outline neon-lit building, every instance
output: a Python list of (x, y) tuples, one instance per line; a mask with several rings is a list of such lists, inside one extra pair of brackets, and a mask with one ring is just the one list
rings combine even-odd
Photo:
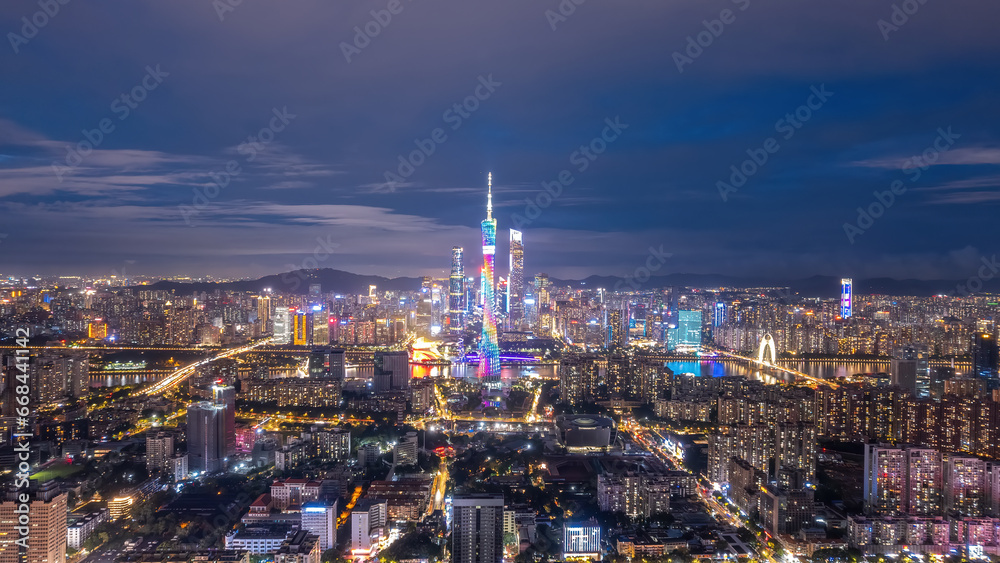
[(481, 273), (481, 301), (483, 305), (483, 317), (481, 341), (479, 346), (480, 356), (478, 375), (483, 386), (489, 389), (499, 389), (500, 383), (500, 374), (499, 351), (495, 306), (496, 306), (494, 279), (495, 273), (496, 221), (492, 216), (492, 173), (488, 178), (488, 193), (487, 218), (481, 222), (483, 246), (483, 265)]
[(590, 521), (578, 523), (567, 523), (564, 527), (564, 559), (600, 559), (600, 525), (592, 518)]
[(840, 316), (845, 319), (850, 318), (852, 314), (853, 282), (851, 278), (843, 278), (841, 281), (841, 293)]

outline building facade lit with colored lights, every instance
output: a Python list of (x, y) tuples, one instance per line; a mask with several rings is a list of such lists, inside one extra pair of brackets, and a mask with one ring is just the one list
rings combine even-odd
[(500, 370), (498, 337), (497, 332), (495, 287), (494, 283), (495, 275), (496, 221), (492, 216), (492, 173), (488, 181), (488, 193), (487, 218), (481, 223), (483, 247), (483, 265), (481, 273), (481, 290), (483, 309), (482, 333), (479, 347), (480, 357), (478, 376), (483, 386), (488, 389), (498, 389), (500, 384)]
[(841, 284), (840, 316), (845, 319), (852, 316), (853, 281), (851, 278), (850, 278), (842, 278)]

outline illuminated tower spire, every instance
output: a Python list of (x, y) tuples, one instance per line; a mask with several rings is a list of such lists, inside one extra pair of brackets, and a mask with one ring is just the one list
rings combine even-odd
[(491, 171), (488, 175), (488, 192), (487, 215), (487, 220), (492, 220), (492, 174)]
[(501, 384), (496, 312), (495, 278), (496, 221), (492, 216), (492, 173), (488, 177), (488, 191), (487, 218), (481, 222), (482, 234), (483, 267), (481, 271), (482, 321), (482, 332), (479, 345), (480, 362), (478, 369), (478, 375), (484, 388), (488, 390), (499, 390)]

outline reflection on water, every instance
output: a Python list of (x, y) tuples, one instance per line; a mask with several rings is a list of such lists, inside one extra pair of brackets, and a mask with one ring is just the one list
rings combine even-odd
[[(710, 360), (702, 361), (684, 361), (668, 362), (667, 366), (675, 373), (691, 373), (705, 377), (744, 376), (772, 382), (777, 378), (788, 381), (781, 372), (770, 370), (760, 371), (743, 362), (725, 362)], [(827, 362), (800, 362), (796, 363), (781, 363), (782, 367), (798, 371), (816, 378), (827, 379), (841, 378), (864, 373), (887, 372), (890, 365), (886, 362), (871, 362), (849, 363)]]
[[(734, 375), (744, 376), (774, 382), (776, 377), (786, 380), (780, 372), (773, 373), (756, 369), (743, 362), (703, 361), (680, 361), (668, 362), (667, 366), (675, 373), (692, 373), (705, 377), (718, 377)], [(785, 367), (805, 373), (813, 377), (827, 379), (841, 378), (863, 373), (888, 372), (888, 362), (839, 363), (835, 362), (800, 362), (781, 364)], [(476, 365), (460, 364), (449, 366), (434, 366), (411, 364), (412, 377), (448, 377), (463, 378), (476, 377)], [(95, 372), (90, 375), (90, 387), (111, 387), (142, 384), (155, 381), (161, 378), (148, 375), (105, 373)], [(522, 377), (529, 377), (535, 374), (544, 378), (553, 378), (557, 375), (556, 365), (521, 365), (501, 366), (501, 380), (508, 385)], [(347, 368), (347, 378), (370, 377), (374, 368)]]

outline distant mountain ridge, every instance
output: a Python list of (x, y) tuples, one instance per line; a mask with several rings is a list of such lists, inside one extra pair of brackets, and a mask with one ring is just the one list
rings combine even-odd
[[(419, 291), (422, 277), (387, 278), (382, 276), (357, 274), (326, 268), (314, 270), (301, 270), (266, 276), (259, 279), (228, 282), (197, 282), (189, 283), (161, 281), (142, 288), (173, 291), (180, 295), (219, 290), (261, 292), (268, 288), (277, 293), (308, 294), (310, 284), (319, 284), (323, 293), (366, 294), (371, 285), (376, 285), (379, 291)], [(792, 293), (810, 297), (837, 297), (840, 290), (840, 279), (832, 276), (816, 276), (795, 280), (780, 280), (757, 278), (745, 278), (715, 274), (672, 274), (663, 276), (653, 276), (644, 283), (615, 276), (591, 276), (581, 280), (550, 279), (554, 285), (582, 288), (631, 289), (651, 289), (671, 287), (719, 288), (788, 287)], [(966, 280), (898, 280), (890, 278), (854, 279), (854, 292), (859, 295), (876, 294), (907, 296), (929, 296), (937, 294), (961, 295), (957, 288), (964, 287)], [(983, 282), (982, 292), (1000, 292), (1000, 278)]]

